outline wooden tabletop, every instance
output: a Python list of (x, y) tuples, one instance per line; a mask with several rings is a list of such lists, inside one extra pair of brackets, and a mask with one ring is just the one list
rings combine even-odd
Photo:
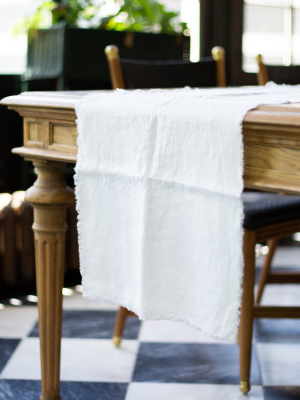
[[(94, 94), (106, 92), (112, 92), (109, 90), (98, 90), (90, 91), (74, 91), (36, 92), (24, 92), (19, 95), (11, 96), (4, 98), (0, 101), (0, 104), (5, 105), (13, 109), (22, 108), (22, 106), (33, 107), (71, 110), (75, 109), (77, 103), (85, 96), (89, 94)], [(289, 123), (295, 125), (300, 125), (300, 103), (294, 104), (272, 105), (268, 106), (264, 105), (258, 107), (254, 110), (249, 111), (243, 121), (249, 123), (254, 122), (263, 122), (277, 125), (280, 121), (285, 124)]]
[[(300, 103), (292, 104), (261, 106), (248, 112), (243, 120), (244, 154), (244, 180), (245, 187), (276, 191), (281, 190), (288, 193), (295, 193), (300, 194)], [(13, 152), (29, 159), (40, 159), (75, 163), (77, 156), (77, 132), (75, 106), (86, 95), (92, 93), (103, 93), (103, 91), (65, 91), (63, 92), (28, 92), (2, 99), (1, 104), (6, 106), (10, 109), (16, 110), (24, 119), (24, 147), (14, 149)]]

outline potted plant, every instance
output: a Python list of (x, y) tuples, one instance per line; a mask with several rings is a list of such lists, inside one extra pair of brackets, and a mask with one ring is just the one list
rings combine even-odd
[[(121, 57), (139, 59), (176, 59), (189, 58), (189, 37), (185, 36), (186, 28), (185, 24), (177, 22), (178, 13), (166, 11), (162, 4), (153, 0), (123, 0), (122, 4), (116, 3), (119, 7), (115, 14), (105, 17), (101, 17), (101, 12), (104, 2), (100, 0), (69, 0), (52, 1), (48, 0), (42, 2), (35, 14), (25, 19), (17, 27), (18, 31), (24, 30), (28, 31), (28, 47), (27, 68), (24, 79), (28, 86), (37, 89), (35, 83), (43, 82), (41, 89), (50, 88), (45, 86), (45, 81), (55, 81), (55, 89), (87, 89), (110, 88), (109, 72), (103, 49), (110, 44), (116, 44), (119, 48)], [(83, 30), (82, 26), (88, 27)]]

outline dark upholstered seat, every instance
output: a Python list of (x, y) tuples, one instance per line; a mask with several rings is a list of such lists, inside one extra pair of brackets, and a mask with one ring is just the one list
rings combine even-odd
[(244, 221), (244, 228), (251, 230), (260, 228), (266, 226), (279, 223), (297, 219), (300, 219), (300, 196), (285, 195), (283, 196), (276, 194), (253, 192), (245, 192), (242, 196), (244, 207), (244, 212), (245, 216)]
[(162, 61), (143, 61), (120, 59), (120, 62), (124, 80), (125, 86), (128, 89), (137, 89), (141, 88), (145, 89), (152, 88), (176, 88), (188, 86), (193, 87), (216, 87), (216, 63), (212, 57), (206, 57), (195, 63), (184, 60)]

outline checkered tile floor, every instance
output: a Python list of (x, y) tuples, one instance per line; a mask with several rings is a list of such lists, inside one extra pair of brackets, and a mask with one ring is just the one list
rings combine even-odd
[[(74, 290), (71, 296), (64, 296), (64, 309), (61, 378), (61, 392), (63, 400), (240, 400), (293, 400), (300, 399), (300, 320), (261, 320), (256, 322), (251, 379), (253, 388), (247, 398), (240, 394), (238, 386), (239, 375), (238, 346), (223, 344), (211, 339), (183, 324), (171, 322), (141, 322), (134, 318), (129, 319), (126, 328), (124, 340), (120, 349), (114, 348), (111, 339), (115, 317), (116, 306), (83, 300), (80, 293)], [(40, 392), (40, 382), (39, 349), (36, 305), (28, 302), (20, 306), (4, 305), (0, 311), (0, 400), (38, 400)], [(300, 286), (287, 285), (283, 286), (272, 285), (267, 288), (263, 300), (263, 304), (283, 304), (300, 305)], [(299, 264), (300, 248), (280, 248), (275, 260), (275, 267), (297, 268)]]

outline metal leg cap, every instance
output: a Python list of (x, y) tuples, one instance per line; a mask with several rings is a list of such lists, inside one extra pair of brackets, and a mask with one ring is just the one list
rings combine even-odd
[(114, 344), (117, 348), (120, 347), (121, 342), (122, 338), (117, 336), (113, 336), (112, 340)]
[(250, 390), (250, 385), (249, 381), (240, 381), (240, 389), (243, 394), (247, 394)]

